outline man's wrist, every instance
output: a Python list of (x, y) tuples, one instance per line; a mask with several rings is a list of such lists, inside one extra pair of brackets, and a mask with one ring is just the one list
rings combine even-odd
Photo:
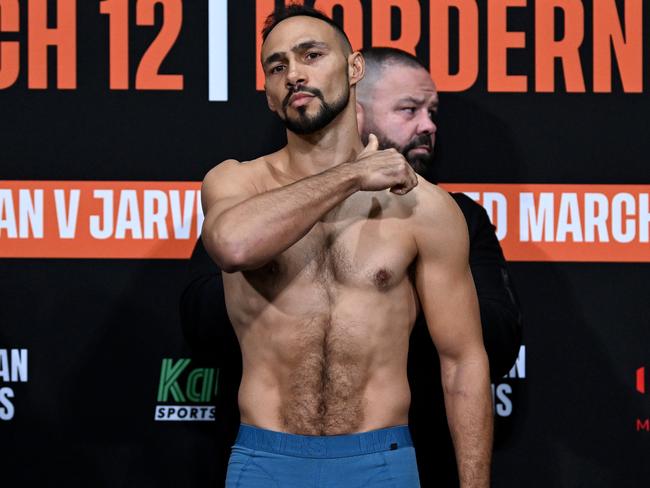
[(358, 168), (354, 167), (354, 162), (344, 162), (334, 167), (329, 170), (337, 175), (348, 193), (351, 194), (361, 190), (361, 177), (359, 173)]

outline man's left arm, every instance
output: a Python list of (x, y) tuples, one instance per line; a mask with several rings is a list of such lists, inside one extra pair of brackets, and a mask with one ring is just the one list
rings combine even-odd
[(478, 297), (484, 343), (489, 360), (491, 377), (495, 380), (504, 376), (512, 367), (518, 354), (522, 339), (522, 318), (520, 308), (504, 256), (493, 226), (484, 208), (466, 195), (461, 193), (451, 193), (466, 219), (469, 235), (469, 262)]
[(416, 287), (431, 337), (439, 353), (443, 388), (448, 421), (455, 449), (460, 480), (462, 488), (489, 487), (492, 441), (493, 419), (488, 360), (483, 343), (477, 298), (468, 262), (468, 239), (466, 223), (458, 208), (449, 195), (440, 190), (429, 188), (419, 206), (428, 211), (416, 216), (415, 237), (418, 253), (416, 268)]

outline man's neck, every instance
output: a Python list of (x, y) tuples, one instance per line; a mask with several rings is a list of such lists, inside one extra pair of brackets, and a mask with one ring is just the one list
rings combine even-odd
[(354, 104), (349, 104), (347, 108), (325, 128), (312, 134), (300, 135), (287, 131), (287, 145), (285, 149), (288, 155), (288, 168), (291, 173), (300, 177), (307, 177), (324, 171), (345, 162), (353, 160), (364, 149), (358, 133), (356, 114), (354, 110)]

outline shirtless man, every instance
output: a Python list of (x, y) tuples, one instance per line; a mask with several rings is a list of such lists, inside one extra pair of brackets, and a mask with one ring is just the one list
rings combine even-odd
[(357, 131), (355, 86), (364, 74), (363, 56), (353, 52), (344, 33), (324, 15), (303, 7), (291, 7), (268, 19), (262, 50), (268, 105), (286, 124), (288, 144), (277, 152), (243, 164), (229, 159), (211, 170), (204, 180), (202, 192), (205, 219), (202, 236), (206, 249), (222, 270), (228, 311), (242, 350), (243, 368), (239, 402), (242, 425), (229, 462), (227, 487), (390, 486), (419, 487), (416, 462), (407, 425), (410, 395), (406, 372), (409, 335), (421, 307), (440, 357), (446, 407), (457, 454), (462, 487), (488, 487), (492, 428), (492, 413), (487, 359), (482, 341), (476, 296), (468, 264), (467, 229), (463, 216), (447, 193), (417, 177), (404, 157), (393, 149), (380, 151), (374, 135), (364, 149)]

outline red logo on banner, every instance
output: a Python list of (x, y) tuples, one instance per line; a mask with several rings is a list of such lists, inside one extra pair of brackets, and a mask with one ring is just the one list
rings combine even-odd
[(645, 367), (642, 367), (637, 369), (636, 374), (636, 388), (639, 393), (645, 394)]
[[(636, 370), (636, 389), (639, 393), (644, 394), (646, 393), (645, 382), (645, 367), (641, 367)], [(650, 419), (648, 418), (642, 419), (637, 417), (636, 422), (636, 431), (638, 432), (643, 431), (650, 432)]]

